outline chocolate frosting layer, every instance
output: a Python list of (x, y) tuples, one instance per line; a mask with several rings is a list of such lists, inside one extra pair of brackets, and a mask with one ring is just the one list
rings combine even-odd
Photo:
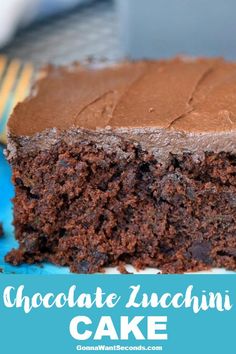
[(102, 69), (86, 68), (78, 65), (73, 68), (51, 68), (47, 76), (38, 82), (31, 96), (22, 103), (18, 104), (9, 121), (8, 127), (11, 134), (18, 136), (30, 136), (46, 129), (55, 128), (62, 130), (68, 129), (73, 126), (84, 129), (93, 130), (102, 129), (108, 126), (113, 129), (122, 128), (141, 128), (152, 127), (189, 132), (214, 132), (231, 131), (236, 129), (236, 64), (219, 59), (209, 59), (187, 60), (175, 59), (170, 61), (144, 62), (127, 62)]
[(69, 144), (79, 141), (83, 142), (92, 141), (99, 147), (109, 150), (115, 149), (123, 155), (122, 146), (125, 139), (141, 145), (143, 149), (151, 151), (164, 165), (171, 154), (180, 154), (190, 151), (197, 160), (201, 159), (206, 151), (236, 153), (236, 63), (227, 62), (222, 59), (174, 59), (169, 61), (156, 61), (126, 62), (103, 68), (86, 67), (79, 64), (71, 68), (50, 68), (46, 76), (38, 82), (29, 98), (17, 105), (8, 123), (8, 160), (14, 160), (21, 151), (27, 152), (48, 149), (59, 140), (63, 139)]

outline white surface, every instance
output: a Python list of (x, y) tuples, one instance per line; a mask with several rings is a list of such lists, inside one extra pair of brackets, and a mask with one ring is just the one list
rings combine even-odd
[[(126, 268), (128, 272), (139, 275), (144, 274), (160, 274), (160, 270), (153, 268), (147, 268), (143, 270), (137, 271), (136, 271), (134, 267), (130, 265), (127, 265)], [(226, 271), (228, 270), (218, 268), (214, 268), (213, 270), (193, 273), (186, 273), (186, 275), (191, 274), (232, 274), (235, 272)], [(105, 269), (106, 270), (106, 274), (120, 274), (120, 273), (117, 268), (113, 267), (110, 267)]]

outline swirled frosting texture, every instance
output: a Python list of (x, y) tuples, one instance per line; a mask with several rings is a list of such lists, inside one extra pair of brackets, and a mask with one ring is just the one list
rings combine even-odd
[(232, 132), (236, 130), (236, 64), (219, 59), (174, 59), (167, 61), (156, 61), (126, 62), (105, 68), (90, 68), (77, 65), (72, 68), (50, 68), (47, 75), (37, 83), (31, 95), (24, 102), (17, 105), (8, 123), (9, 133), (15, 136), (31, 136), (47, 129), (56, 128), (60, 130), (65, 130), (75, 127), (87, 130), (100, 131), (107, 127), (111, 130), (135, 128), (162, 129), (187, 133)]

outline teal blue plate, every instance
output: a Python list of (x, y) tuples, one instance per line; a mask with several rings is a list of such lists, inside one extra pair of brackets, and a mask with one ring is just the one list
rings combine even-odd
[(11, 198), (13, 197), (14, 193), (13, 187), (11, 183), (11, 171), (9, 166), (3, 154), (3, 149), (4, 148), (0, 147), (0, 221), (3, 225), (4, 231), (4, 236), (0, 238), (0, 267), (3, 271), (3, 273), (32, 274), (68, 274), (69, 272), (68, 268), (64, 267), (57, 267), (50, 264), (43, 264), (39, 266), (33, 265), (29, 265), (13, 266), (5, 262), (4, 259), (5, 255), (13, 248), (17, 248), (17, 243), (14, 238), (14, 229), (12, 225), (13, 216)]

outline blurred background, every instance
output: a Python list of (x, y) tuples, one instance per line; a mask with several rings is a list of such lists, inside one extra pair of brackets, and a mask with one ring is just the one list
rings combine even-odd
[(90, 56), (118, 59), (127, 56), (134, 58), (152, 58), (167, 57), (179, 54), (217, 56), (224, 56), (231, 59), (236, 58), (236, 0), (116, 0), (0, 0), (0, 53), (15, 58), (32, 61), (36, 66), (49, 62), (64, 64)]
[[(114, 1), (106, 0), (16, 0), (1, 0), (0, 5), (0, 53), (6, 55), (11, 58), (18, 58), (23, 60), (32, 61), (37, 67), (49, 62), (59, 64), (65, 64), (77, 60), (81, 60), (91, 56), (99, 57), (117, 58), (121, 57), (121, 51), (118, 36), (118, 21), (116, 11), (116, 5)], [(26, 11), (21, 11), (23, 6)]]

